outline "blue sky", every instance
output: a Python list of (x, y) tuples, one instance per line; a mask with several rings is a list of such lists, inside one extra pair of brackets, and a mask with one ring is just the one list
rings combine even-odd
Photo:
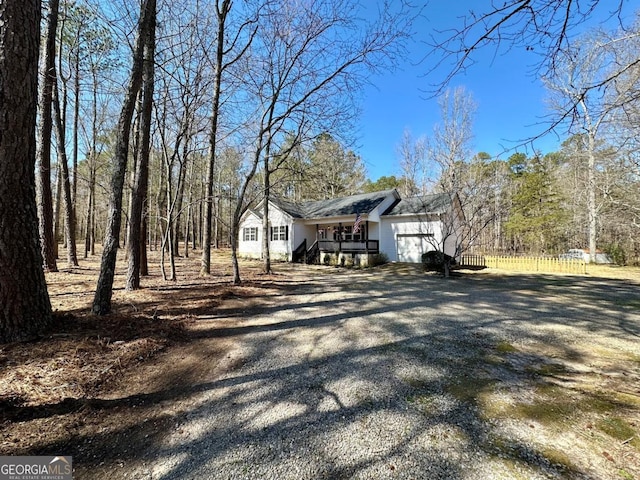
[[(416, 60), (422, 58), (430, 48), (418, 38), (426, 39), (434, 28), (443, 29), (460, 23), (459, 17), (473, 7), (480, 10), (477, 0), (462, 0), (452, 1), (432, 0), (425, 9), (425, 17), (417, 26), (417, 37), (411, 48), (411, 56), (400, 71), (372, 78), (373, 85), (366, 88), (356, 151), (364, 160), (369, 178), (375, 180), (384, 175), (398, 175), (400, 171), (396, 149), (406, 127), (410, 129), (414, 138), (432, 133), (434, 125), (439, 122), (440, 113), (436, 98), (430, 98), (428, 91), (432, 84), (442, 80), (446, 72), (425, 77), (430, 64), (414, 65)], [(537, 58), (521, 46), (498, 54), (491, 48), (479, 51), (474, 57), (476, 63), (451, 83), (450, 87), (463, 86), (472, 94), (478, 106), (474, 126), (474, 150), (507, 157), (526, 139), (545, 131), (544, 116), (549, 113), (545, 108), (546, 93), (541, 81), (532, 75), (532, 68)], [(558, 150), (562, 139), (552, 133), (533, 143), (533, 147), (543, 153)], [(531, 144), (527, 149), (519, 146), (518, 151), (531, 152)]]

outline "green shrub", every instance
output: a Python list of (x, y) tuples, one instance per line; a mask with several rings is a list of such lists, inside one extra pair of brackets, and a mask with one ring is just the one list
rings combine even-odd
[(610, 256), (613, 262), (618, 265), (626, 265), (627, 259), (626, 253), (623, 247), (619, 244), (611, 244), (604, 248), (606, 253)]

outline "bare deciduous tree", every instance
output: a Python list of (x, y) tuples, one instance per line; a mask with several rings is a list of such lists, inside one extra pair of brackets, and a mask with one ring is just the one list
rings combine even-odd
[[(473, 122), (476, 109), (476, 105), (471, 95), (462, 86), (452, 90), (447, 90), (440, 99), (441, 123), (435, 126), (433, 136), (428, 139), (428, 160), (431, 165), (430, 170), (436, 174), (432, 180), (435, 191), (451, 195), (452, 207), (441, 214), (442, 236), (433, 246), (440, 252), (448, 242), (455, 246), (455, 256), (461, 255), (463, 251), (477, 244), (483, 232), (494, 221), (486, 204), (493, 200), (494, 184), (490, 165), (485, 156), (472, 154), (473, 142)], [(445, 275), (448, 275), (450, 264), (447, 258), (445, 264)]]
[[(557, 68), (552, 71), (553, 75), (545, 79), (545, 83), (552, 95), (551, 100), (552, 108), (562, 116), (570, 115), (571, 120), (568, 125), (569, 133), (582, 134), (585, 139), (586, 168), (588, 179), (586, 187), (587, 193), (588, 242), (591, 259), (595, 259), (597, 242), (598, 217), (601, 206), (597, 202), (597, 147), (602, 135), (610, 125), (616, 111), (622, 104), (623, 96), (614, 89), (614, 83), (604, 81), (610, 74), (611, 51), (608, 47), (609, 40), (597, 33), (590, 36), (583, 37), (566, 51), (560, 52), (556, 59)], [(588, 87), (596, 83), (602, 83), (602, 88), (595, 90)]]
[(245, 21), (240, 23), (235, 31), (230, 31), (230, 14), (232, 7), (232, 0), (216, 0), (215, 7), (217, 22), (217, 30), (215, 42), (215, 56), (212, 61), (214, 72), (211, 113), (211, 121), (209, 135), (209, 145), (203, 232), (201, 266), (201, 275), (208, 275), (210, 271), (211, 243), (214, 181), (215, 164), (219, 139), (219, 131), (218, 133), (223, 73), (243, 57), (251, 45), (257, 30), (257, 24), (260, 8)]
[[(634, 17), (628, 14), (634, 7), (621, 0), (610, 2), (603, 0), (508, 0), (500, 2), (491, 2), (487, 7), (471, 10), (459, 20), (462, 25), (438, 31), (431, 36), (431, 49), (429, 58), (438, 57), (429, 72), (434, 72), (441, 67), (446, 67), (447, 73), (436, 89), (438, 93), (443, 92), (454, 78), (475, 63), (475, 57), (478, 50), (492, 48), (496, 55), (512, 49), (523, 49), (531, 53), (533, 66), (532, 73), (537, 77), (552, 77), (561, 73), (567, 56), (571, 54), (574, 42), (586, 22), (597, 15), (619, 25), (622, 31), (629, 31), (629, 19)], [(614, 83), (619, 78), (640, 65), (640, 57), (636, 53), (617, 64), (604, 75), (589, 83), (581, 84), (580, 96), (599, 91), (604, 86)], [(547, 128), (537, 136), (543, 135), (571, 118), (579, 104), (575, 103), (568, 106), (560, 117), (553, 117)]]
[(402, 174), (402, 186), (401, 193), (403, 197), (408, 197), (420, 194), (425, 195), (428, 190), (428, 184), (429, 174), (427, 171), (427, 160), (426, 156), (427, 152), (426, 138), (422, 136), (414, 140), (410, 131), (407, 128), (403, 133), (402, 139), (398, 145), (397, 149), (397, 153)]
[(111, 302), (122, 215), (122, 207), (124, 180), (129, 150), (129, 142), (131, 125), (137, 97), (142, 81), (145, 38), (151, 34), (151, 29), (155, 27), (156, 4), (155, 0), (145, 0), (141, 5), (138, 33), (134, 49), (132, 69), (121, 112), (117, 127), (117, 139), (114, 156), (108, 219), (104, 242), (100, 271), (92, 308), (93, 313), (100, 315), (108, 314), (111, 309)]
[[(409, 37), (412, 17), (403, 3), (398, 9), (385, 2), (379, 9), (379, 15), (372, 21), (361, 21), (359, 5), (343, 0), (319, 0), (310, 4), (292, 1), (288, 1), (265, 5), (262, 21), (265, 27), (258, 30), (258, 36), (252, 47), (256, 53), (247, 59), (254, 63), (245, 68), (244, 77), (250, 89), (249, 93), (255, 105), (255, 139), (248, 173), (241, 189), (238, 203), (233, 219), (231, 240), (234, 271), (234, 283), (241, 283), (237, 255), (237, 238), (240, 219), (246, 207), (244, 196), (256, 172), (261, 159), (269, 156), (277, 136), (284, 136), (294, 130), (290, 125), (302, 125), (302, 118), (318, 118), (323, 114), (330, 119), (336, 118), (327, 111), (366, 82), (366, 73), (390, 68), (403, 52), (403, 42)], [(269, 205), (266, 197), (264, 204)]]
[(143, 207), (147, 198), (152, 115), (154, 87), (155, 37), (155, 19), (151, 19), (148, 31), (144, 36), (142, 76), (141, 105), (138, 148), (137, 152), (138, 156), (136, 164), (132, 189), (127, 239), (128, 266), (126, 284), (126, 290), (140, 289), (140, 274), (143, 255), (142, 250), (146, 250), (146, 239), (143, 235)]

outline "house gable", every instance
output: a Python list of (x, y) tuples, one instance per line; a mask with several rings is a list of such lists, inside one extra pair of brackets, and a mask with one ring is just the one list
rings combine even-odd
[[(269, 227), (268, 231), (270, 254), (273, 259), (291, 260), (292, 252), (297, 241), (297, 238), (301, 238), (299, 216), (296, 212), (295, 204), (276, 199), (269, 202), (268, 216), (269, 220)], [(262, 258), (263, 239), (264, 201), (258, 204), (256, 208), (246, 211), (241, 220), (238, 245), (238, 251), (240, 255), (255, 258)], [(246, 236), (244, 229), (258, 227), (258, 241), (253, 241), (254, 235)]]

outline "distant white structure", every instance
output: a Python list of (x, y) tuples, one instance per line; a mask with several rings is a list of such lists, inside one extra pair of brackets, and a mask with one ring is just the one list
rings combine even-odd
[(609, 264), (613, 262), (610, 256), (606, 253), (599, 251), (596, 252), (595, 259), (592, 263), (591, 260), (591, 256), (588, 249), (569, 249), (567, 253), (560, 254), (558, 258), (565, 259), (571, 259), (582, 260), (588, 263), (605, 264)]

